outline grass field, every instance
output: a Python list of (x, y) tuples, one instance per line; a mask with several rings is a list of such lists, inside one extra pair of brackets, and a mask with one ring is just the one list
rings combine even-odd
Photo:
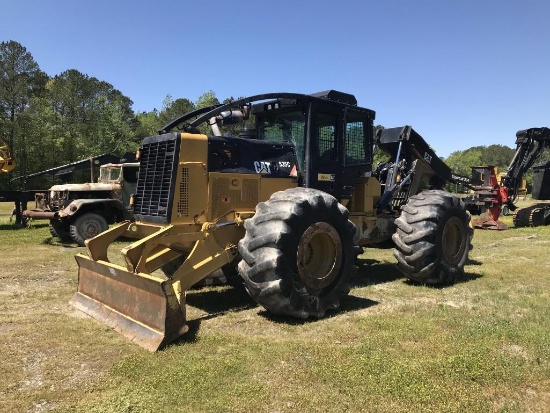
[[(319, 321), (293, 321), (268, 315), (241, 290), (218, 286), (188, 293), (189, 334), (161, 352), (149, 353), (67, 304), (76, 289), (77, 271), (74, 254), (85, 250), (52, 240), (46, 225), (37, 221), (32, 228), (16, 228), (8, 222), (11, 205), (0, 203), (0, 392), (0, 412), (161, 412), (165, 411), (220, 412), (550, 412), (550, 226), (502, 231), (476, 231), (465, 278), (450, 288), (430, 288), (409, 283), (396, 271), (391, 250), (367, 249), (361, 257), (350, 295), (342, 299), (342, 309)], [(502, 219), (512, 227), (511, 216)]]

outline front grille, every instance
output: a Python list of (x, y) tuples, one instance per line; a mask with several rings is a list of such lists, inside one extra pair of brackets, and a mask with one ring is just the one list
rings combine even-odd
[(53, 211), (58, 211), (63, 208), (62, 200), (58, 199), (54, 199), (50, 204), (50, 209)]
[(171, 215), (174, 187), (174, 183), (176, 179), (176, 168), (178, 163), (180, 135), (174, 133), (144, 139), (141, 151), (140, 165), (134, 207), (134, 212), (138, 221), (168, 223)]

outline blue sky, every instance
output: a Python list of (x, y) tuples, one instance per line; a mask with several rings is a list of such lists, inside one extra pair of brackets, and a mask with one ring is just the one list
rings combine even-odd
[(377, 111), (376, 123), (389, 127), (411, 124), (441, 156), (479, 145), (501, 144), (514, 147), (516, 131), (527, 127), (550, 126), (550, 32), (550, 3), (546, 0), (502, 1), (446, 0), (352, 0), (330, 1), (326, 0), (228, 1), (149, 1), (1, 0), (0, 41), (15, 40), (27, 48), (43, 71), (53, 76), (71, 68), (110, 83), (133, 101), (135, 112), (160, 109), (166, 96), (195, 100), (206, 91), (213, 90), (219, 99), (271, 92), (313, 93), (331, 88), (354, 94), (360, 105)]

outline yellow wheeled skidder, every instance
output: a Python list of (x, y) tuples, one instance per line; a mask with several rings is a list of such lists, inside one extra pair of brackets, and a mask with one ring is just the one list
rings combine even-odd
[[(446, 180), (451, 180), (451, 171), (411, 127), (384, 129), (375, 138), (373, 130), (374, 111), (358, 107), (354, 96), (336, 91), (315, 94), (273, 93), (244, 98), (228, 104), (200, 109), (185, 115), (166, 126), (158, 135), (145, 139), (139, 152), (140, 165), (134, 203), (135, 222), (124, 222), (87, 241), (88, 255), (78, 254), (78, 290), (70, 303), (150, 350), (157, 350), (186, 332), (185, 294), (190, 287), (216, 270), (240, 275), (247, 291), (257, 302), (272, 313), (298, 317), (323, 317), (326, 311), (338, 308), (340, 297), (349, 292), (349, 280), (355, 268), (355, 261), (362, 248), (382, 243), (393, 238), (398, 267), (411, 279), (427, 284), (451, 284), (463, 271), (472, 235), (469, 225), (469, 215), (458, 197), (441, 190)], [(121, 236), (136, 240), (122, 249), (122, 265), (109, 261), (108, 246)], [(374, 144), (391, 155), (391, 161), (372, 169), (372, 153)], [(211, 127), (211, 137), (203, 134), (205, 126)]]

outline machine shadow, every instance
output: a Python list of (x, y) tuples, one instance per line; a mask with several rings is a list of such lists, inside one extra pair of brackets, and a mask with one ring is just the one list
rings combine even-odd
[(9, 223), (11, 224), (0, 224), (0, 230), (4, 231), (11, 230), (18, 230), (22, 228), (25, 228), (20, 224), (15, 224)]
[[(183, 336), (174, 342), (174, 344), (196, 341), (201, 322), (232, 312), (248, 310), (259, 306), (248, 294), (243, 285), (237, 284), (236, 286), (208, 287), (189, 291), (186, 298), (188, 305), (199, 308), (208, 314), (188, 321), (189, 331)], [(356, 264), (359, 270), (351, 277), (350, 283), (351, 291), (349, 295), (341, 296), (339, 309), (325, 311), (327, 318), (354, 311), (368, 308), (377, 305), (378, 301), (353, 295), (353, 289), (391, 282), (402, 279), (404, 283), (412, 287), (422, 285), (404, 277), (394, 263), (382, 262), (371, 259), (359, 259)], [(275, 323), (290, 325), (303, 325), (316, 322), (319, 320), (312, 317), (306, 319), (290, 318), (292, 317), (271, 314), (266, 310), (260, 309), (257, 314)], [(472, 281), (482, 277), (481, 274), (468, 272), (457, 280), (456, 284)], [(482, 265), (478, 262), (469, 261), (468, 265)], [(430, 287), (435, 289), (452, 288), (452, 285), (447, 287)]]
[(14, 223), (10, 222), (11, 223), (4, 224), (0, 224), (0, 230), (4, 231), (5, 230), (11, 230), (11, 231), (24, 229), (25, 228), (38, 229), (48, 227), (48, 223), (46, 223), (42, 222), (29, 224), (25, 225), (13, 222)]
[(195, 319), (188, 319), (187, 323), (189, 331), (168, 346), (195, 342), (202, 322), (211, 319), (224, 315), (230, 312), (242, 311), (257, 307), (258, 305), (248, 294), (242, 285), (234, 286), (206, 287), (189, 290), (186, 295), (186, 304), (208, 313)]
[(72, 249), (84, 248), (77, 245), (74, 242), (61, 240), (56, 237), (50, 236), (42, 241), (42, 244), (46, 245), (55, 246), (60, 246), (65, 248)]
[(408, 279), (404, 279), (404, 283), (412, 287), (421, 286), (425, 286), (429, 288), (438, 289), (436, 290), (450, 289), (454, 286), (460, 284), (466, 283), (484, 277), (480, 274), (467, 272), (462, 276), (455, 280), (454, 284), (450, 285), (427, 285)]
[[(188, 320), (187, 322), (189, 329), (187, 333), (176, 340), (169, 345), (176, 345), (184, 343), (191, 343), (196, 342), (202, 321), (208, 320), (225, 314), (230, 311), (236, 311), (250, 309), (258, 306), (251, 298), (245, 299), (241, 298), (240, 307), (236, 301), (229, 310), (226, 305), (214, 306), (222, 311), (210, 313), (196, 319)], [(335, 310), (327, 310), (325, 319), (326, 318), (376, 305), (379, 302), (368, 299), (351, 295), (341, 297), (341, 304), (339, 309)], [(258, 315), (274, 323), (296, 326), (317, 322), (320, 320), (314, 318), (300, 319), (277, 315), (272, 314), (263, 309), (258, 312)], [(223, 300), (226, 298), (217, 297)], [(233, 289), (227, 289), (226, 292)]]
[[(379, 302), (365, 298), (351, 295), (345, 295), (340, 298), (340, 307), (337, 309), (331, 309), (326, 311), (324, 318), (328, 318), (353, 311), (367, 308), (378, 304)], [(262, 310), (257, 314), (275, 323), (291, 325), (303, 325), (317, 322), (320, 320), (312, 316), (306, 319), (293, 318), (272, 314), (265, 310)]]
[(206, 287), (198, 289), (193, 289), (188, 292), (186, 298), (187, 305), (193, 306), (202, 310), (210, 315), (222, 315), (228, 312), (235, 311), (245, 310), (256, 307), (257, 303), (250, 297), (243, 286), (226, 286), (222, 287)]
[[(189, 291), (186, 298), (187, 304), (208, 313), (196, 319), (188, 320), (189, 331), (176, 342), (195, 342), (202, 321), (221, 316), (229, 312), (242, 311), (260, 306), (248, 295), (243, 285), (238, 284), (235, 286), (195, 289)], [(326, 311), (326, 317), (336, 316), (336, 315), (367, 308), (378, 304), (378, 302), (362, 297), (354, 296), (352, 291), (350, 295), (342, 296), (340, 300), (340, 308)], [(355, 274), (350, 281), (350, 288), (384, 282), (388, 282), (396, 278), (397, 270), (395, 270), (388, 275), (384, 268), (378, 268), (373, 278), (367, 282), (360, 279)], [(257, 314), (275, 323), (291, 325), (302, 325), (318, 321), (313, 317), (302, 319), (272, 314), (262, 308)]]
[(386, 262), (381, 262), (371, 259), (358, 259), (356, 263), (358, 270), (351, 280), (351, 287), (363, 287), (391, 282), (404, 277), (395, 264)]
[[(358, 270), (356, 275), (351, 279), (352, 287), (362, 287), (380, 284), (394, 281), (402, 278), (404, 283), (408, 285), (415, 286), (423, 285), (422, 283), (416, 282), (407, 278), (400, 272), (395, 264), (386, 262), (382, 263), (371, 259), (365, 259), (357, 261)], [(460, 284), (476, 280), (484, 276), (482, 274), (471, 272), (465, 272), (463, 276), (459, 277), (455, 280), (455, 284)], [(483, 264), (479, 261), (468, 259), (467, 265), (479, 266)], [(452, 288), (452, 285), (448, 286), (430, 286), (430, 288), (442, 289), (445, 288)]]
[(482, 265), (482, 262), (478, 261), (479, 260), (471, 259), (469, 258), (466, 263), (466, 265), (471, 265), (478, 266)]
[(47, 228), (49, 225), (49, 221), (42, 221), (44, 220), (39, 221), (35, 221), (31, 219), (27, 222), (26, 227), (36, 229), (43, 228)]
[(472, 281), (476, 280), (483, 277), (483, 275), (478, 273), (469, 272), (465, 272), (465, 274), (461, 277), (460, 277), (455, 281), (455, 285), (457, 284), (461, 284)]

